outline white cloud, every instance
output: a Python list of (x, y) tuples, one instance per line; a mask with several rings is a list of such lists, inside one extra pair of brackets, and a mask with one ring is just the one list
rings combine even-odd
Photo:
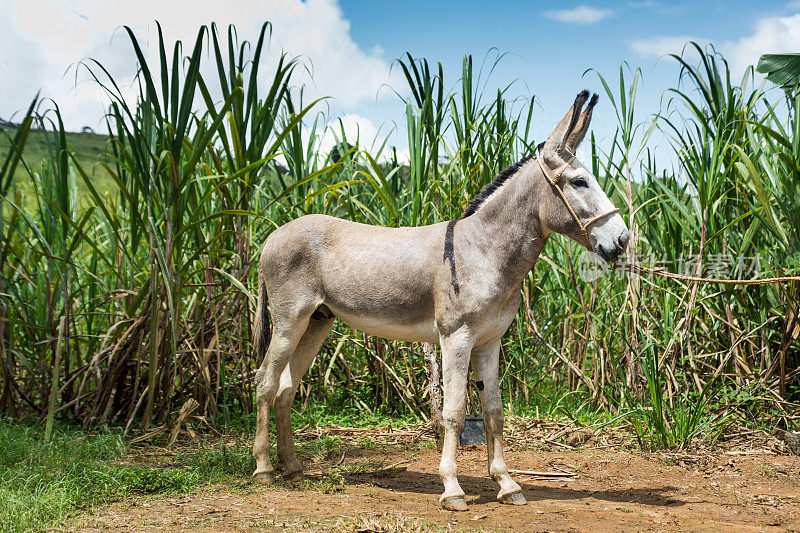
[[(367, 150), (374, 158), (378, 149), (384, 144), (390, 132), (382, 128), (377, 128), (372, 120), (357, 114), (351, 113), (328, 121), (324, 133), (319, 141), (318, 154), (324, 158), (337, 144), (345, 140), (348, 144)], [(389, 135), (390, 141), (385, 144), (381, 153), (377, 155), (377, 159), (382, 162), (390, 160), (393, 155), (391, 143), (391, 135)], [(397, 148), (397, 156), (399, 163), (407, 163), (410, 159), (410, 151), (406, 148)]]
[(34, 40), (15, 31), (11, 17), (13, 13), (11, 5), (0, 2), (0, 77), (3, 81), (0, 86), (0, 117), (9, 119), (13, 113), (26, 109), (38, 89), (38, 85), (34, 80), (41, 79), (46, 73), (46, 69), (38, 43)]
[(374, 124), (368, 119), (362, 116), (355, 114), (347, 114), (339, 118), (335, 119), (328, 123), (326, 130), (320, 141), (320, 154), (327, 154), (337, 143), (345, 141), (352, 145), (357, 145), (361, 148), (371, 148), (378, 137), (378, 131)]
[[(410, 161), (410, 150), (406, 148), (400, 149), (399, 148), (396, 150), (397, 156), (397, 162), (400, 164), (408, 164)], [(391, 152), (387, 152), (388, 155), (391, 155)]]
[(800, 52), (800, 13), (786, 17), (769, 17), (760, 19), (756, 24), (755, 32), (736, 41), (730, 41), (722, 43), (721, 48), (724, 55), (729, 61), (734, 71), (741, 74), (748, 65), (756, 65), (760, 56), (767, 53)]
[(758, 20), (752, 33), (737, 40), (720, 41), (716, 42), (706, 39), (688, 35), (670, 36), (659, 36), (647, 39), (632, 40), (629, 45), (634, 52), (641, 56), (661, 57), (670, 53), (680, 54), (687, 42), (694, 41), (702, 45), (711, 42), (728, 61), (734, 75), (742, 75), (748, 66), (756, 65), (761, 55), (769, 53), (800, 52), (800, 13), (784, 17), (766, 17)]
[(395, 98), (392, 92), (379, 89), (385, 84), (400, 86), (397, 69), (390, 75), (389, 63), (378, 46), (364, 51), (350, 37), (350, 25), (336, 0), (231, 0), (221, 9), (218, 1), (105, 0), (13, 0), (0, 2), (0, 73), (3, 79), (16, 82), (0, 84), (0, 116), (6, 117), (25, 106), (40, 87), (44, 96), (51, 97), (60, 104), (67, 127), (74, 129), (87, 124), (96, 127), (104, 109), (98, 88), (80, 70), (76, 88), (75, 64), (86, 57), (97, 58), (123, 84), (131, 80), (135, 72), (136, 61), (127, 36), (121, 28), (123, 24), (132, 27), (148, 55), (155, 60), (158, 33), (151, 17), (158, 16), (170, 49), (176, 39), (183, 41), (183, 54), (189, 55), (201, 25), (216, 21), (224, 43), (228, 24), (235, 24), (240, 40), (256, 41), (262, 21), (269, 20), (273, 25), (272, 38), (262, 71), (264, 78), (282, 51), (299, 57), (314, 79), (302, 68), (295, 70), (297, 85), (314, 81), (306, 88), (305, 101), (321, 96), (334, 96), (337, 105), (346, 110), (365, 102), (374, 101), (377, 96)]
[(600, 8), (596, 8), (585, 5), (581, 5), (574, 8), (554, 11), (548, 11), (544, 13), (545, 17), (561, 22), (579, 24), (592, 24), (600, 21), (613, 15), (613, 13), (610, 9)]
[(647, 57), (649, 56), (658, 58), (671, 53), (680, 54), (688, 41), (695, 41), (699, 43), (705, 43), (709, 41), (694, 36), (684, 35), (681, 36), (663, 36), (646, 39), (640, 39), (634, 40), (629, 43), (631, 49), (640, 56)]

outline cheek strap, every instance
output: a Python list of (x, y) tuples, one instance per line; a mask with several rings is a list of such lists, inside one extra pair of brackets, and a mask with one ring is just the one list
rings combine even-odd
[(575, 212), (564, 194), (562, 188), (558, 186), (559, 181), (563, 173), (570, 167), (571, 163), (575, 160), (574, 154), (561, 166), (556, 169), (552, 174), (549, 173), (550, 169), (545, 163), (542, 158), (541, 151), (537, 155), (537, 161), (545, 178), (561, 199), (573, 218), (580, 228), (583, 239), (583, 243), (589, 251), (592, 249), (588, 235), (588, 230), (591, 225), (606, 217), (619, 211), (616, 207), (609, 211), (601, 214), (584, 223), (580, 219)]

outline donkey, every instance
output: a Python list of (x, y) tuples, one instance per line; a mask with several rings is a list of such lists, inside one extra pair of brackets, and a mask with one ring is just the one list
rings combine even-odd
[(519, 506), (527, 503), (518, 484), (509, 476), (502, 450), (503, 413), (498, 373), (501, 338), (518, 312), (522, 280), (534, 265), (550, 232), (568, 236), (611, 262), (626, 248), (630, 234), (623, 220), (588, 168), (573, 155), (588, 130), (597, 95), (582, 109), (590, 94), (584, 90), (538, 151), (504, 170), (467, 205), (460, 219), (421, 227), (375, 227), (322, 215), (306, 215), (273, 231), (264, 245), (259, 264), (258, 307), (254, 323), (254, 347), (257, 357), (265, 356), (256, 374), (257, 424), (253, 453), (257, 464), (253, 480), (272, 484), (276, 475), (269, 458), (269, 407), (275, 405), (278, 458), (283, 468), (283, 478), (292, 481), (303, 479), (302, 468), (296, 457), (290, 421), (293, 398), (303, 376), (337, 317), (350, 327), (373, 335), (396, 340), (439, 343), (442, 351), (445, 438), (439, 471), (445, 488), (439, 500), (443, 509), (463, 511), (468, 508), (457, 478), (457, 442), (465, 421), (465, 396), (470, 362), (477, 383), (485, 424), (489, 475), (499, 486), (498, 501)]

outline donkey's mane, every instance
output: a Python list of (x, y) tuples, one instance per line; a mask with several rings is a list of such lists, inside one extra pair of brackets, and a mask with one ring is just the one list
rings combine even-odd
[(502, 186), (508, 179), (515, 175), (522, 165), (526, 163), (535, 156), (529, 154), (517, 162), (509, 166), (497, 175), (495, 179), (484, 187), (474, 198), (469, 201), (464, 210), (461, 218), (466, 218), (474, 214), (483, 203), (487, 200), (489, 196)]

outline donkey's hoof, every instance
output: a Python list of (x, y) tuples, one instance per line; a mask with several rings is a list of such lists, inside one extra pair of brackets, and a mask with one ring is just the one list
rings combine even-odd
[(253, 482), (263, 484), (272, 484), (275, 482), (275, 478), (273, 474), (268, 472), (258, 472), (253, 474), (252, 478)]
[(442, 500), (441, 505), (443, 509), (453, 511), (467, 511), (468, 507), (463, 496), (455, 496), (453, 497), (449, 497)]
[(526, 499), (521, 492), (516, 492), (518, 493), (506, 494), (500, 498), (500, 502), (504, 504), (515, 505), (526, 505), (527, 503)]
[(294, 483), (305, 481), (306, 477), (302, 471), (298, 469), (298, 471), (283, 474), (283, 480)]

